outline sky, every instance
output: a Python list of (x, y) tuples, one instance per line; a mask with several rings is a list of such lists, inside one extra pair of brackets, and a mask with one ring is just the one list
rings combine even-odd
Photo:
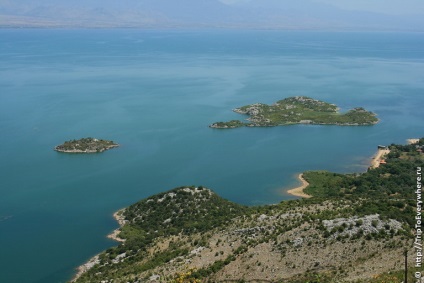
[(41, 27), (56, 26), (113, 27), (193, 27), (266, 28), (291, 29), (331, 29), (368, 30), (393, 30), (424, 31), (424, 0), (71, 0), (0, 0), (0, 27), (27, 26), (37, 26)]
[(424, 14), (424, 0), (314, 0), (314, 2), (327, 3), (336, 6), (340, 8), (352, 10), (359, 10), (375, 12), (379, 12), (396, 15), (403, 14)]
[[(382, 13), (395, 15), (416, 14), (424, 14), (424, 0), (313, 0), (313, 2), (320, 3), (328, 4), (344, 9), (349, 10), (353, 10), (374, 12), (378, 12)], [(230, 5), (253, 1), (251, 0), (219, 0), (222, 2)]]

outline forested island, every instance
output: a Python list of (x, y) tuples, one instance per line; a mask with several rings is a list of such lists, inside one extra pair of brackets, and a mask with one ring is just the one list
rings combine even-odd
[(354, 108), (343, 114), (339, 113), (339, 109), (336, 105), (321, 101), (305, 96), (291, 97), (278, 101), (274, 104), (270, 105), (259, 103), (244, 106), (233, 110), (235, 112), (241, 114), (249, 115), (248, 122), (244, 122), (237, 120), (233, 120), (226, 122), (216, 122), (210, 125), (211, 128), (228, 129), (242, 127), (246, 126), (251, 127), (256, 127), (277, 126), (295, 124), (341, 125), (353, 126), (364, 125), (372, 125), (378, 123), (378, 119), (375, 113), (368, 111), (361, 107)]
[(87, 137), (89, 138), (84, 138), (77, 140), (73, 140), (67, 141), (62, 144), (55, 147), (54, 150), (59, 152), (72, 153), (97, 153), (114, 148), (120, 146), (112, 141)]
[(343, 174), (321, 171), (304, 172), (303, 177), (309, 184), (305, 191), (311, 198), (286, 201), (273, 205), (247, 207), (225, 200), (211, 190), (201, 186), (181, 187), (149, 197), (119, 211), (116, 215), (122, 227), (113, 236), (123, 242), (96, 256), (82, 268), (75, 282), (134, 282), (277, 282), (292, 283), (319, 282), (347, 282), (390, 283), (403, 281), (404, 251), (407, 250), (410, 263), (408, 282), (415, 282), (415, 252), (413, 248), (417, 209), (417, 177), (424, 163), (424, 137), (409, 145), (390, 145), (384, 164), (365, 173)]

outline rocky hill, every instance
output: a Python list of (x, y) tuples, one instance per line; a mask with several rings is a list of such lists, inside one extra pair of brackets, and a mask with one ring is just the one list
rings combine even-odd
[[(235, 204), (219, 197), (211, 190), (201, 187), (181, 187), (140, 201), (119, 213), (122, 226), (118, 236), (123, 242), (118, 246), (107, 250), (94, 258), (76, 282), (289, 282), (401, 282), (405, 248), (408, 252), (411, 267), (414, 260), (413, 250), (416, 201), (414, 190), (417, 181), (416, 172), (424, 163), (423, 138), (417, 144), (405, 146), (392, 144), (385, 165), (361, 174), (344, 175), (327, 172), (308, 172), (303, 175), (310, 184), (306, 191), (315, 197), (308, 199), (284, 201), (279, 204), (256, 207), (247, 207)], [(409, 272), (412, 282), (413, 268)]]

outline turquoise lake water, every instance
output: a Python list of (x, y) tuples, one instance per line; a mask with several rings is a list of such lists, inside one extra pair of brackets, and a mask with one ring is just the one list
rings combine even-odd
[[(112, 218), (113, 212), (150, 195), (185, 185), (202, 185), (235, 202), (250, 205), (275, 203), (293, 198), (284, 193), (285, 189), (297, 185), (296, 175), (301, 171), (322, 169), (340, 172), (364, 172), (379, 144), (405, 143), (405, 139), (424, 136), (424, 35), (420, 33), (365, 33), (250, 31), (33, 30), (0, 30), (0, 283), (48, 283), (65, 282), (71, 278), (76, 267), (95, 254), (116, 244), (104, 237), (118, 226)], [(374, 126), (357, 127), (313, 126), (302, 125), (270, 128), (244, 128), (232, 130), (217, 130), (206, 127), (213, 122), (244, 118), (230, 110), (236, 107), (257, 102), (270, 103), (295, 95), (305, 95), (337, 104), (343, 111), (360, 106), (377, 113), (382, 122)], [(113, 140), (121, 144), (120, 148), (93, 155), (67, 155), (53, 151), (54, 146), (66, 140), (88, 136)]]

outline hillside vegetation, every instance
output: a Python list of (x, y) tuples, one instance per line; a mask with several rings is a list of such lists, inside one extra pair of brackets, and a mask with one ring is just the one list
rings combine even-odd
[[(76, 282), (270, 282), (348, 282), (393, 283), (402, 281), (403, 253), (407, 248), (412, 265), (414, 253), (412, 249), (416, 202), (414, 191), (417, 167), (422, 166), (424, 162), (423, 154), (419, 151), (424, 145), (423, 138), (416, 145), (391, 145), (386, 164), (362, 174), (339, 174), (322, 171), (304, 172), (304, 177), (310, 184), (306, 191), (313, 198), (287, 201), (274, 205), (250, 207), (242, 206), (223, 199), (207, 188), (199, 187), (182, 187), (144, 199), (120, 212), (119, 216), (123, 222), (119, 236), (124, 241), (116, 247), (106, 250), (91, 261), (91, 268), (79, 277)], [(414, 282), (412, 269), (410, 282)]]

